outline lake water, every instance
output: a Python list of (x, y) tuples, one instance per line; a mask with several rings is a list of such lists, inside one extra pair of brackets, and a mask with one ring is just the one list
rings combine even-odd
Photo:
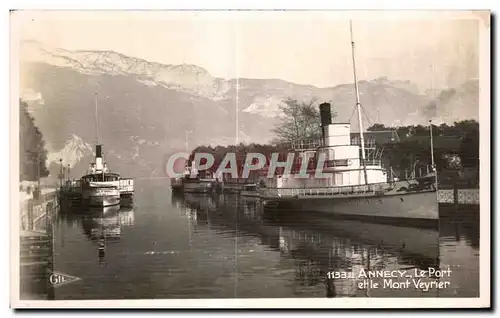
[[(142, 299), (187, 298), (360, 297), (479, 297), (479, 229), (478, 210), (466, 209), (460, 212), (443, 210), (439, 229), (423, 229), (334, 220), (327, 217), (309, 214), (269, 217), (258, 199), (226, 195), (208, 196), (198, 195), (172, 196), (167, 180), (136, 180), (136, 190), (133, 205), (115, 210), (95, 211), (91, 214), (74, 209), (61, 212), (55, 222), (54, 270), (80, 278), (80, 280), (54, 289), (53, 297), (58, 300), (81, 299)], [(367, 279), (361, 274), (385, 270), (389, 273), (402, 273), (403, 277), (392, 277)], [(428, 268), (450, 270), (441, 276), (424, 274), (422, 278), (416, 277)], [(99, 237), (103, 232), (106, 237), (105, 253), (99, 253)], [(431, 282), (442, 287), (425, 290)]]

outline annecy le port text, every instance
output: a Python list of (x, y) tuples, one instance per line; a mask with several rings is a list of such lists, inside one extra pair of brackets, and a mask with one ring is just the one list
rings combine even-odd
[[(370, 270), (360, 269), (359, 273), (355, 274), (351, 272), (342, 272), (332, 271), (327, 273), (327, 279), (356, 279), (358, 288), (361, 289), (404, 289), (415, 288), (424, 291), (428, 291), (432, 289), (444, 289), (450, 286), (450, 282), (445, 279), (451, 277), (452, 272), (450, 268), (443, 270), (431, 267), (425, 270), (416, 268), (409, 270)], [(428, 280), (427, 278), (433, 279)]]

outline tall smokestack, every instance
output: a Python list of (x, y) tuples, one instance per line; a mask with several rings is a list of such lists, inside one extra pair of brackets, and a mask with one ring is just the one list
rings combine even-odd
[(328, 103), (323, 103), (319, 105), (320, 110), (321, 124), (322, 127), (325, 127), (331, 124), (332, 123), (331, 112), (331, 105)]
[(326, 144), (325, 135), (325, 127), (326, 127), (332, 123), (331, 112), (331, 108), (330, 104), (325, 102), (319, 105), (321, 122), (321, 128), (323, 140), (323, 143)]
[(102, 158), (102, 145), (96, 145), (96, 158)]
[(96, 162), (95, 160), (96, 165), (96, 169), (97, 171), (101, 171), (103, 168), (102, 151), (102, 145), (96, 145)]

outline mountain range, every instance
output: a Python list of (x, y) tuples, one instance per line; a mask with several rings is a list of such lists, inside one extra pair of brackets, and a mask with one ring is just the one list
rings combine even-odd
[[(305, 101), (331, 102), (338, 122), (351, 122), (353, 131), (359, 130), (354, 111), (355, 99), (353, 83), (324, 88), (296, 84), (279, 79), (225, 79), (214, 77), (207, 70), (195, 65), (167, 65), (127, 56), (113, 51), (73, 51), (48, 47), (38, 42), (21, 42), (20, 51), (20, 91), (45, 139), (49, 153), (49, 165), (56, 170), (59, 158), (71, 166), (75, 177), (83, 172), (91, 159), (94, 144), (98, 141), (104, 145), (104, 153), (111, 169), (128, 171), (135, 177), (163, 177), (166, 160), (171, 153), (193, 148), (202, 144), (223, 145), (245, 142), (265, 143), (273, 138), (272, 130), (280, 120), (280, 105), (283, 99), (290, 98)], [(425, 124), (429, 121), (450, 123), (466, 119), (479, 119), (479, 81), (471, 78), (460, 86), (431, 92), (421, 92), (411, 81), (393, 80), (382, 77), (371, 80), (359, 81), (360, 97), (363, 108), (364, 128), (376, 122), (387, 126)], [(97, 108), (94, 100), (97, 93)]]

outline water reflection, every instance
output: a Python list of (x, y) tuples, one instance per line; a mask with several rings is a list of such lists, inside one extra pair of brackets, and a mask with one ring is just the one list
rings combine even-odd
[(119, 206), (112, 207), (99, 209), (97, 208), (87, 209), (86, 213), (82, 215), (82, 227), (85, 234), (90, 240), (95, 241), (103, 237), (108, 241), (119, 240), (121, 232), (121, 229), (118, 216)]
[[(106, 251), (109, 244), (115, 244), (121, 241), (124, 227), (130, 227), (134, 225), (134, 211), (133, 206), (126, 205), (124, 206), (117, 205), (108, 207), (93, 207), (74, 205), (68, 210), (63, 210), (59, 217), (58, 223), (64, 222), (72, 224), (72, 228), (80, 228), (87, 239), (96, 245), (98, 252), (98, 259), (100, 263), (105, 262)], [(64, 245), (64, 231), (61, 236), (63, 247)]]
[[(425, 291), (417, 287), (400, 290), (396, 288), (380, 290), (360, 289), (358, 285), (361, 271), (380, 270), (401, 270), (413, 274), (417, 268), (423, 270), (446, 268), (450, 267), (450, 263), (441, 264), (447, 258), (440, 255), (450, 252), (441, 246), (453, 236), (456, 242), (465, 239), (472, 248), (478, 248), (479, 238), (477, 222), (464, 222), (464, 218), (456, 215), (452, 218), (444, 216), (441, 221), (441, 229), (418, 228), (368, 223), (357, 221), (333, 220), (315, 215), (281, 215), (279, 219), (267, 216), (259, 199), (224, 195), (209, 196), (205, 195), (186, 194), (182, 196), (174, 195), (171, 200), (175, 206), (185, 210), (187, 216), (195, 220), (202, 219), (197, 224), (208, 225), (214, 230), (238, 236), (252, 236), (260, 238), (260, 243), (280, 252), (281, 257), (293, 261), (295, 269), (295, 281), (300, 286), (312, 286), (325, 285), (327, 297), (378, 296), (403, 297), (419, 296), (424, 297), (439, 297), (440, 290)], [(328, 279), (328, 273), (343, 273), (347, 278)], [(439, 277), (422, 277), (422, 282), (439, 281)], [(379, 279), (380, 285), (384, 281)]]
[(86, 237), (91, 241), (95, 241), (101, 237), (105, 237), (110, 241), (119, 241), (124, 227), (129, 227), (134, 225), (134, 211), (133, 207), (120, 207), (120, 205), (102, 208), (96, 207), (78, 207), (69, 212), (63, 213), (59, 216), (59, 222), (65, 222), (69, 224), (74, 228), (81, 228)]
[(119, 222), (122, 227), (133, 227), (135, 223), (135, 216), (133, 207), (121, 207), (121, 208), (118, 215), (119, 217)]
[[(201, 195), (189, 194), (178, 196), (165, 195), (166, 186), (159, 182), (146, 181), (138, 183), (134, 204), (116, 209), (90, 211), (75, 207), (60, 214), (56, 225), (55, 250), (55, 270), (79, 277), (80, 282), (56, 289), (56, 299), (138, 299), (189, 298), (356, 297), (476, 297), (479, 292), (479, 229), (477, 214), (468, 210), (461, 212), (443, 210), (440, 229), (423, 229), (349, 221), (332, 220), (327, 217), (306, 213), (275, 216), (266, 212), (258, 198), (244, 197), (233, 195)], [(345, 278), (327, 279), (329, 273), (342, 273), (355, 277), (368, 270), (409, 270), (448, 267), (452, 268), (451, 286), (445, 290), (434, 289), (426, 292), (416, 288), (401, 290), (392, 289), (359, 288), (360, 279)], [(436, 281), (436, 277), (427, 277), (424, 282)]]

